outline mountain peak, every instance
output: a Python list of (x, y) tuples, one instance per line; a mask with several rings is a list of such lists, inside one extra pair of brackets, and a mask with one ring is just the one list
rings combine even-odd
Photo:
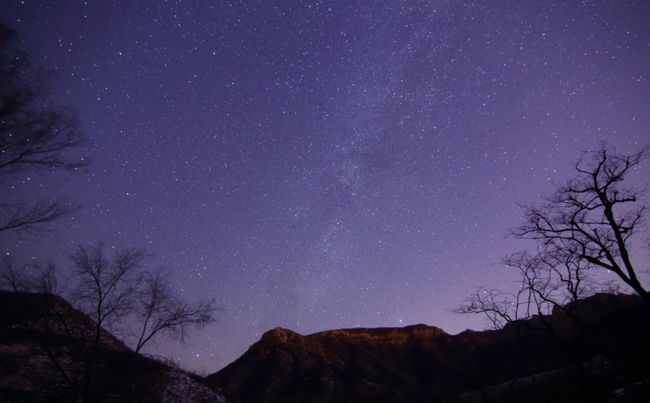
[(261, 341), (273, 341), (285, 343), (291, 340), (293, 340), (301, 336), (297, 333), (291, 330), (280, 327), (276, 327), (266, 332), (262, 336)]
[[(549, 373), (565, 374), (562, 379), (571, 379), (563, 372), (553, 372), (571, 364), (564, 351), (550, 335), (534, 330), (540, 319), (536, 317), (499, 330), (481, 331), (468, 330), (456, 335), (449, 335), (439, 328), (422, 324), (396, 328), (355, 328), (327, 330), (305, 335), (278, 327), (268, 331), (241, 357), (220, 371), (205, 378), (208, 384), (244, 402), (284, 402), (367, 401), (382, 402), (405, 401), (455, 401), (463, 393), (499, 385), (511, 385), (518, 377)], [(585, 360), (608, 353), (608, 360), (623, 362), (638, 352), (627, 347), (640, 345), (648, 339), (650, 328), (645, 322), (637, 322), (645, 314), (637, 296), (602, 295), (581, 301), (577, 312), (593, 330), (581, 353)], [(576, 333), (575, 325), (564, 315), (558, 313), (544, 317), (553, 327), (572, 340)], [(553, 394), (557, 377), (545, 386)], [(536, 401), (551, 401), (545, 395)]]

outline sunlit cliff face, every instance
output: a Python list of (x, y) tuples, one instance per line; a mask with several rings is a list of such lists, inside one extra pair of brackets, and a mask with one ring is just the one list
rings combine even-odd
[(276, 328), (265, 333), (262, 337), (261, 342), (270, 341), (285, 343), (290, 342), (298, 342), (312, 340), (325, 342), (341, 340), (374, 344), (394, 344), (398, 345), (415, 339), (421, 341), (447, 335), (444, 331), (436, 327), (424, 325), (415, 325), (402, 328), (378, 328), (366, 329), (362, 328), (330, 330), (304, 336), (290, 330), (281, 328)]

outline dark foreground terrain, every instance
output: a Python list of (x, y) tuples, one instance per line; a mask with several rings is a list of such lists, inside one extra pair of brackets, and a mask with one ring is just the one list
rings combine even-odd
[[(541, 318), (511, 324), (498, 331), (466, 331), (457, 335), (450, 335), (435, 327), (420, 325), (396, 328), (332, 330), (305, 336), (280, 328), (269, 331), (240, 358), (222, 370), (203, 379), (162, 362), (135, 354), (107, 331), (102, 336), (99, 350), (92, 354), (90, 401), (251, 402), (571, 402), (579, 401), (628, 402), (650, 401), (650, 327), (648, 310), (635, 296), (600, 294), (581, 302), (577, 311), (581, 327), (559, 312), (542, 318), (553, 326), (558, 338), (550, 336), (548, 332), (531, 329), (541, 324)], [(79, 401), (80, 383), (87, 378), (84, 348), (94, 323), (62, 299), (51, 295), (10, 293), (0, 293), (0, 401)]]
[(524, 323), (512, 324), (499, 331), (466, 331), (456, 335), (450, 335), (435, 327), (420, 325), (398, 328), (332, 330), (305, 336), (280, 328), (269, 331), (240, 358), (219, 372), (207, 377), (208, 384), (226, 390), (233, 400), (244, 402), (320, 402), (343, 401), (366, 402), (509, 401), (515, 402), (588, 401), (650, 401), (648, 386), (648, 360), (650, 349), (649, 315), (638, 299), (630, 296), (600, 294), (581, 302), (577, 311), (585, 330), (579, 331), (573, 321), (558, 312), (544, 318), (551, 324), (565, 343), (560, 343), (546, 332), (528, 329), (540, 325), (540, 317)]
[[(207, 402), (223, 402), (224, 398), (206, 386), (201, 378), (159, 361), (136, 354), (108, 332), (103, 332), (98, 350), (89, 353), (94, 323), (62, 298), (53, 295), (0, 292), (0, 402), (72, 402), (84, 400), (92, 402), (122, 402), (126, 401), (153, 402), (157, 401), (178, 402), (184, 401)], [(83, 394), (85, 379), (89, 380), (88, 393)]]

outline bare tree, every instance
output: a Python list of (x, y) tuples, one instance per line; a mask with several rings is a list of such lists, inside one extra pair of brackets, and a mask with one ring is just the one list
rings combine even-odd
[[(89, 246), (80, 246), (75, 253), (71, 255), (74, 276), (77, 280), (72, 293), (73, 300), (95, 323), (93, 349), (98, 348), (104, 327), (113, 328), (115, 323), (120, 321), (123, 326), (132, 318), (132, 322), (136, 323), (140, 330), (136, 339), (134, 347), (136, 354), (151, 340), (159, 334), (166, 333), (182, 340), (186, 337), (189, 326), (202, 327), (214, 321), (215, 306), (213, 301), (202, 301), (196, 304), (189, 304), (176, 296), (169, 285), (168, 278), (162, 270), (153, 274), (141, 271), (145, 254), (141, 249), (129, 249), (114, 252), (112, 258), (107, 256), (103, 243), (96, 243)], [(88, 392), (92, 376), (92, 355), (87, 356), (84, 396), (88, 396)]]
[(145, 345), (160, 334), (166, 334), (182, 341), (186, 338), (189, 328), (194, 327), (200, 328), (213, 322), (216, 310), (214, 300), (201, 300), (192, 304), (181, 299), (170, 286), (169, 276), (163, 269), (154, 272), (143, 270), (144, 251), (139, 249), (128, 249), (115, 252), (112, 258), (107, 256), (103, 243), (96, 243), (89, 246), (80, 246), (72, 256), (74, 276), (77, 280), (72, 292), (72, 298), (82, 310), (93, 319), (97, 327), (95, 337), (99, 337), (102, 327), (113, 328), (116, 323), (124, 327), (133, 322), (138, 330), (134, 337), (134, 350), (139, 353)]
[[(142, 249), (107, 250), (102, 242), (81, 246), (70, 256), (72, 263), (69, 296), (76, 306), (93, 321), (83, 320), (57, 305), (41, 314), (36, 322), (24, 321), (22, 326), (47, 356), (65, 382), (78, 396), (81, 401), (97, 401), (109, 391), (98, 389), (98, 384), (107, 384), (106, 379), (98, 381), (104, 351), (117, 343), (124, 348), (107, 330), (123, 331), (128, 328), (137, 328), (138, 332), (132, 339), (134, 352), (139, 353), (148, 342), (164, 334), (184, 341), (192, 327), (200, 328), (213, 322), (216, 308), (213, 300), (202, 300), (196, 303), (186, 302), (173, 291), (167, 274), (161, 270), (149, 273), (144, 266), (145, 253)], [(51, 294), (57, 290), (56, 266), (51, 261), (46, 264), (34, 263), (18, 267), (9, 256), (5, 256), (0, 263), (0, 287), (17, 292), (32, 292)], [(67, 358), (60, 354), (67, 349), (82, 360), (77, 370), (66, 363)]]
[(2, 221), (0, 221), (0, 232), (12, 230), (18, 230), (34, 234), (44, 230), (42, 225), (59, 219), (77, 210), (79, 206), (58, 200), (52, 201), (45, 201), (30, 203), (25, 202), (13, 203), (0, 203), (0, 211), (2, 214)]
[(214, 300), (204, 300), (194, 304), (190, 304), (180, 299), (171, 289), (168, 274), (161, 270), (154, 273), (145, 273), (139, 282), (138, 296), (135, 310), (136, 322), (140, 328), (138, 333), (134, 348), (136, 352), (140, 352), (147, 342), (159, 334), (166, 333), (182, 341), (186, 338), (189, 326), (200, 328), (213, 322), (216, 308)]
[[(633, 236), (639, 232), (645, 213), (645, 206), (640, 204), (641, 189), (623, 185), (623, 181), (638, 167), (647, 155), (648, 148), (632, 154), (618, 154), (603, 148), (597, 151), (585, 153), (575, 166), (578, 175), (562, 186), (542, 205), (526, 208), (524, 224), (511, 233), (519, 238), (536, 240), (537, 253), (520, 252), (506, 257), (502, 263), (518, 271), (518, 284), (514, 292), (479, 288), (454, 310), (459, 314), (482, 314), (496, 330), (510, 323), (522, 324), (527, 329), (542, 331), (558, 342), (572, 361), (588, 391), (592, 392), (583, 364), (584, 357), (579, 353), (587, 332), (578, 311), (581, 300), (598, 291), (617, 291), (616, 285), (599, 281), (593, 275), (595, 271), (605, 269), (614, 273), (646, 301), (650, 303), (650, 296), (639, 279), (631, 257), (630, 243)], [(563, 319), (569, 319), (574, 326), (562, 327), (550, 313), (561, 312)]]
[[(46, 83), (49, 73), (32, 65), (27, 54), (13, 47), (16, 36), (15, 32), (0, 24), (0, 184), (6, 185), (9, 178), (22, 170), (35, 169), (77, 169), (88, 164), (83, 159), (69, 157), (67, 152), (83, 144), (84, 138), (79, 130), (75, 117), (70, 113), (47, 103)], [(11, 230), (22, 230), (33, 231), (42, 228), (41, 224), (56, 220), (75, 210), (76, 206), (65, 203), (59, 200), (35, 202), (0, 202), (0, 232)]]
[(144, 251), (139, 249), (127, 249), (123, 251), (115, 251), (112, 257), (107, 256), (103, 243), (99, 242), (88, 246), (79, 246), (76, 252), (71, 255), (73, 266), (72, 272), (76, 281), (71, 296), (76, 305), (94, 321), (96, 328), (95, 337), (97, 343), (102, 327), (110, 328), (117, 321), (131, 313), (134, 296), (135, 286), (134, 282), (144, 259)]
[[(592, 267), (580, 260), (540, 253), (536, 254), (521, 252), (506, 257), (503, 261), (505, 265), (518, 271), (519, 277), (518, 286), (515, 293), (492, 289), (479, 288), (453, 311), (463, 314), (481, 314), (488, 320), (493, 329), (501, 329), (510, 323), (519, 338), (523, 329), (544, 334), (552, 339), (571, 362), (582, 386), (591, 401), (600, 401), (588, 375), (588, 357), (584, 352), (584, 341), (587, 334), (586, 327), (578, 311), (582, 298), (606, 288), (591, 280)], [(570, 326), (562, 326), (568, 319)]]
[(38, 262), (33, 262), (32, 264), (24, 266), (23, 270), (18, 270), (13, 260), (10, 256), (4, 256), (0, 265), (0, 289), (9, 290), (15, 292), (34, 292), (44, 294), (57, 294), (59, 290), (58, 283), (58, 279), (56, 274), (57, 268), (53, 261), (49, 261), (45, 264)]
[(58, 294), (60, 291), (57, 273), (57, 266), (51, 259), (47, 263), (43, 264), (39, 262), (34, 263), (33, 266), (37, 274), (35, 279), (33, 281), (33, 286), (38, 292), (46, 294)]
[(571, 318), (579, 300), (597, 291), (610, 291), (616, 288), (610, 284), (599, 283), (592, 274), (595, 270), (602, 269), (610, 270), (648, 302), (650, 297), (638, 277), (630, 255), (630, 243), (632, 236), (638, 233), (646, 210), (639, 202), (642, 191), (631, 186), (624, 186), (622, 182), (647, 156), (648, 148), (632, 154), (618, 154), (603, 148), (597, 151), (585, 153), (576, 164), (577, 176), (558, 188), (554, 194), (541, 206), (526, 207), (524, 224), (512, 232), (515, 237), (537, 240), (537, 253), (520, 252), (506, 257), (502, 263), (519, 271), (519, 283), (515, 292), (479, 289), (455, 310), (460, 313), (479, 313), (485, 315), (493, 327), (501, 327), (506, 323), (529, 318), (535, 314), (541, 317), (555, 309), (562, 310)]
[(638, 273), (631, 256), (630, 244), (633, 236), (639, 232), (646, 210), (640, 199), (642, 191), (631, 186), (622, 184), (628, 175), (635, 170), (648, 155), (648, 148), (632, 154), (620, 154), (603, 148), (597, 151), (586, 153), (575, 166), (577, 176), (562, 186), (541, 206), (527, 207), (524, 224), (512, 233), (519, 238), (536, 240), (543, 253), (557, 258), (584, 262), (595, 268), (608, 270), (614, 273), (648, 303), (650, 303), (650, 295), (638, 277)]
[[(140, 249), (126, 249), (107, 253), (103, 243), (98, 242), (90, 245), (81, 246), (70, 256), (72, 261), (72, 278), (68, 285), (70, 298), (78, 308), (92, 319), (95, 327), (92, 337), (94, 345), (99, 344), (103, 329), (122, 331), (128, 327), (137, 329), (131, 333), (134, 351), (139, 353), (147, 343), (158, 336), (165, 334), (181, 341), (185, 340), (191, 328), (201, 328), (214, 322), (217, 309), (214, 299), (203, 299), (193, 303), (186, 302), (176, 294), (170, 284), (169, 273), (161, 269), (154, 271), (147, 271), (144, 267), (145, 252)], [(51, 260), (45, 264), (34, 262), (19, 269), (9, 256), (4, 256), (0, 264), (0, 288), (18, 292), (32, 292), (48, 294), (54, 294), (58, 292), (57, 266)]]
[(527, 327), (553, 334), (556, 330), (545, 320), (545, 316), (555, 311), (561, 311), (568, 317), (580, 323), (575, 313), (581, 299), (599, 289), (597, 284), (590, 278), (591, 268), (579, 260), (573, 259), (561, 261), (555, 256), (540, 253), (535, 255), (525, 252), (511, 254), (503, 260), (503, 264), (518, 271), (519, 279), (515, 292), (492, 289), (479, 288), (453, 311), (463, 314), (483, 314), (493, 329), (499, 329), (509, 323), (526, 320), (537, 317), (540, 324), (527, 323)]
[(79, 246), (76, 252), (70, 256), (73, 263), (73, 275), (76, 280), (72, 293), (72, 298), (79, 308), (94, 321), (94, 330), (91, 336), (91, 343), (84, 355), (84, 372), (81, 394), (86, 402), (90, 394), (97, 352), (100, 347), (105, 327), (109, 328), (113, 326), (115, 322), (127, 316), (130, 312), (134, 294), (133, 279), (141, 265), (144, 254), (143, 250), (129, 249), (122, 251), (116, 251), (112, 259), (106, 256), (103, 244), (99, 242), (89, 246)]
[(0, 268), (0, 289), (13, 291), (16, 292), (28, 291), (28, 282), (26, 277), (24, 274), (17, 271), (13, 259), (9, 256), (3, 256)]

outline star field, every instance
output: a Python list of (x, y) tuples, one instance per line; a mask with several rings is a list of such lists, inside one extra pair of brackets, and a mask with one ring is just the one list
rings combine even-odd
[(89, 144), (84, 151), (93, 162), (85, 173), (26, 173), (11, 184), (11, 198), (61, 197), (85, 205), (77, 214), (54, 224), (54, 231), (39, 237), (2, 238), (2, 249), (22, 257), (56, 258), (65, 267), (66, 255), (78, 244), (101, 239), (114, 247), (146, 247), (151, 266), (163, 265), (173, 271), (175, 286), (187, 299), (213, 295), (223, 308), (217, 325), (195, 333), (188, 348), (161, 340), (151, 351), (178, 360), (185, 367), (208, 372), (226, 366), (271, 327), (283, 326), (304, 334), (331, 328), (433, 324), (451, 332), (483, 327), (480, 318), (461, 317), (450, 312), (476, 285), (505, 286), (514, 277), (497, 264), (501, 257), (522, 247), (522, 242), (506, 238), (507, 229), (516, 225), (523, 214), (516, 206), (534, 201), (570, 175), (579, 152), (608, 141), (622, 151), (633, 151), (650, 141), (650, 3), (643, 1), (528, 1), (472, 2), (442, 1), (359, 2), (349, 1), (190, 1), (9, 1), (0, 12), (3, 21), (18, 31), (35, 64), (55, 70), (51, 99), (76, 111)]

